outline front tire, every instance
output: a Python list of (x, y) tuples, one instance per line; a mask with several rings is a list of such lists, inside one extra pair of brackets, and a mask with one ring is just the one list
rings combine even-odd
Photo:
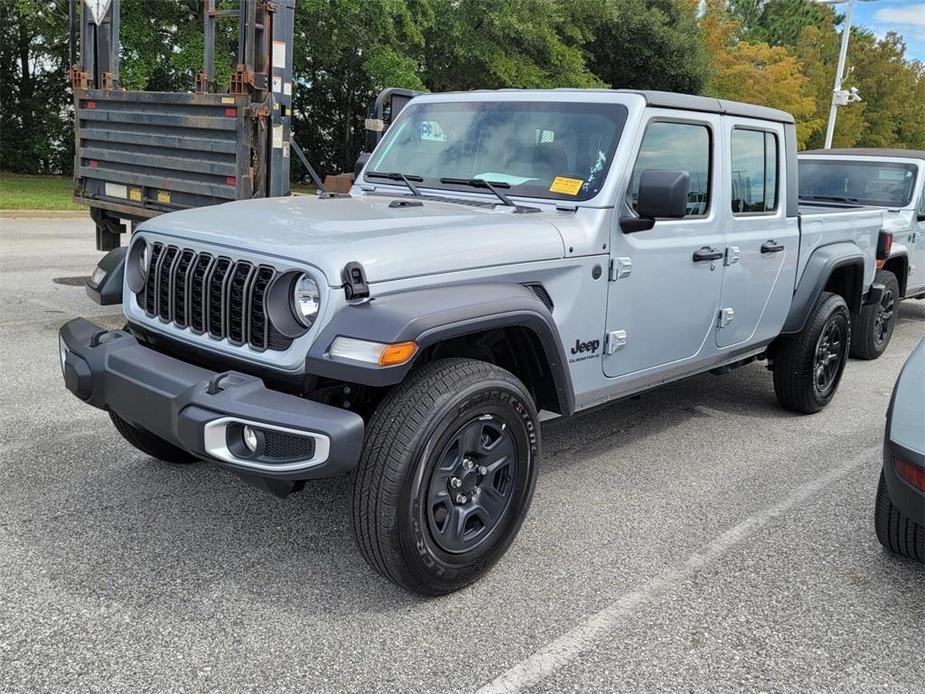
[(883, 471), (881, 472), (875, 504), (875, 529), (878, 540), (887, 549), (896, 554), (921, 562), (925, 563), (925, 528), (904, 514), (895, 507), (890, 499)]
[(352, 520), (357, 543), (366, 561), (378, 572), (409, 591), (425, 595), (443, 595), (476, 581), (504, 554), (516, 536), (528, 510), (535, 486), (540, 442), (537, 411), (527, 388), (512, 374), (492, 364), (468, 359), (445, 359), (426, 365), (392, 390), (378, 406), (369, 423), (362, 459), (353, 477)]
[(847, 305), (841, 296), (823, 291), (806, 321), (803, 330), (798, 334), (781, 338), (775, 347), (773, 372), (774, 390), (782, 407), (798, 412), (808, 414), (820, 411), (831, 401), (838, 387), (846, 362), (851, 332), (850, 314)]
[(876, 273), (875, 282), (884, 285), (884, 293), (879, 303), (864, 305), (859, 313), (852, 320), (851, 356), (872, 361), (882, 355), (891, 340), (895, 323), (895, 315), (900, 297), (900, 288), (897, 278), (891, 271), (880, 270)]
[(110, 417), (115, 427), (127, 442), (137, 449), (150, 456), (163, 461), (179, 464), (185, 464), (197, 462), (197, 458), (148, 431), (129, 423), (114, 412), (109, 411)]

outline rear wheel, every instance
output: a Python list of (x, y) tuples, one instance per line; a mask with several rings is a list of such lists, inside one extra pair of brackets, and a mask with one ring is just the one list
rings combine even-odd
[(431, 363), (410, 376), (381, 402), (369, 423), (363, 456), (353, 478), (353, 527), (361, 553), (372, 567), (405, 589), (425, 595), (447, 594), (477, 580), (504, 554), (516, 536), (529, 507), (537, 475), (539, 428), (536, 410), (528, 391), (516, 377), (495, 365), (468, 359), (446, 359)]
[(774, 349), (774, 387), (778, 400), (784, 408), (803, 413), (816, 413), (830, 402), (836, 391), (845, 366), (850, 340), (850, 315), (844, 299), (839, 295), (823, 292), (808, 317), (802, 331), (796, 335), (780, 338)]
[(880, 302), (863, 306), (861, 310), (852, 320), (851, 356), (862, 359), (870, 360), (878, 358), (886, 349), (891, 339), (895, 323), (895, 316), (900, 294), (899, 282), (892, 272), (880, 269), (876, 275), (875, 282), (884, 285), (884, 292)]
[(109, 411), (110, 417), (115, 427), (127, 442), (144, 453), (155, 458), (168, 462), (182, 464), (197, 462), (198, 459), (194, 456), (146, 430), (129, 423), (114, 412)]
[(878, 539), (883, 546), (892, 552), (925, 563), (925, 528), (898, 510), (893, 504), (888, 491), (883, 472), (881, 472), (877, 493), (875, 507), (875, 528)]

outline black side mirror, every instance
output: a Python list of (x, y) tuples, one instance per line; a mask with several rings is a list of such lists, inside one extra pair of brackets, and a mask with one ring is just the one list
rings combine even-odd
[(687, 215), (689, 184), (689, 173), (685, 171), (657, 170), (644, 170), (640, 177), (637, 205), (638, 217), (627, 216), (620, 219), (621, 228), (624, 233), (633, 233), (652, 229), (657, 218), (680, 219)]
[(353, 180), (356, 181), (360, 176), (363, 169), (370, 158), (371, 154), (370, 152), (361, 152), (356, 161), (353, 172)]

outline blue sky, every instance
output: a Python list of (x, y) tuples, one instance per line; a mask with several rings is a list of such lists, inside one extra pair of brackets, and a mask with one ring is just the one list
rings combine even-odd
[[(879, 36), (884, 36), (887, 32), (892, 31), (902, 35), (907, 46), (907, 57), (919, 60), (925, 63), (925, 0), (880, 0), (873, 2), (855, 2), (853, 23), (871, 30)], [(844, 6), (836, 6), (836, 11), (844, 13)]]

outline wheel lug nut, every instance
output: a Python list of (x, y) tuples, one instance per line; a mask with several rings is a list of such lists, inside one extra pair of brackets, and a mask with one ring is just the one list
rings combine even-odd
[(481, 489), (477, 486), (473, 489), (472, 494), (474, 496), (480, 494)]
[(479, 466), (478, 468), (478, 472), (479, 474), (484, 476), (488, 473), (488, 469), (484, 466)]
[(467, 458), (463, 460), (463, 468), (467, 470), (471, 470), (473, 468), (474, 464), (471, 459)]
[(462, 504), (466, 503), (468, 499), (467, 498), (466, 496), (462, 494), (458, 494), (455, 499), (457, 503)]
[(461, 487), (462, 483), (462, 482), (459, 478), (455, 477), (451, 478), (450, 483), (452, 487), (457, 488)]

